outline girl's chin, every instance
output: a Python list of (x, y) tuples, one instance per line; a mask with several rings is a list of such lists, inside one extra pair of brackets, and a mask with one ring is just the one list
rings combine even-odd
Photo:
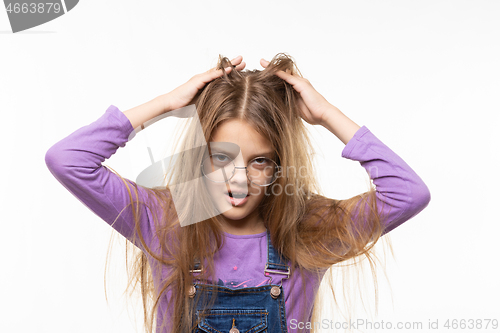
[(246, 215), (238, 214), (229, 214), (226, 212), (222, 214), (223, 217), (228, 220), (239, 220), (243, 219)]

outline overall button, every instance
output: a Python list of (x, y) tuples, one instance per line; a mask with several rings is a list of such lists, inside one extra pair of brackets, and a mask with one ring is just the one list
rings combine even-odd
[(189, 289), (188, 294), (190, 298), (194, 298), (194, 297), (196, 293), (196, 289), (194, 285), (192, 285)]
[(236, 328), (235, 323), (235, 318), (233, 318), (232, 321), (232, 327), (229, 332), (230, 333), (239, 333), (239, 330)]
[(274, 299), (278, 298), (279, 294), (280, 296), (281, 291), (279, 287), (277, 286), (273, 286), (271, 289), (271, 295)]

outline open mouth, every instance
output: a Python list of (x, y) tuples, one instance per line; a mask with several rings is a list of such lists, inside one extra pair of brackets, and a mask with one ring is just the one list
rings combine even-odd
[(225, 194), (233, 198), (238, 199), (242, 199), (249, 196), (251, 194), (247, 193), (239, 192), (235, 192), (227, 191), (229, 192), (225, 192)]
[(237, 192), (233, 192), (229, 191), (225, 193), (226, 200), (232, 205), (235, 206), (240, 206), (244, 204), (248, 199), (250, 195), (249, 193)]

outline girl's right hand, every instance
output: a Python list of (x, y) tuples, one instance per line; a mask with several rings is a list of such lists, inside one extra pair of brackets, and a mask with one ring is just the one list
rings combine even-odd
[[(200, 89), (204, 87), (209, 82), (223, 75), (223, 69), (216, 70), (216, 68), (213, 68), (205, 72), (195, 75), (185, 83), (164, 95), (165, 110), (170, 111), (178, 109), (194, 103), (194, 99)], [(232, 65), (234, 65), (236, 70), (241, 70), (246, 66), (245, 62), (242, 62), (242, 56), (238, 56), (231, 61)], [(229, 73), (233, 70), (232, 67), (228, 67), (224, 70)]]

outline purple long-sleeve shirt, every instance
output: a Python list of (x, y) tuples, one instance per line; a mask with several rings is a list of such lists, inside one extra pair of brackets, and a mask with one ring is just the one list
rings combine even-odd
[[(59, 182), (90, 209), (126, 238), (131, 240), (134, 224), (131, 211), (127, 210), (113, 223), (116, 217), (129, 202), (129, 193), (120, 178), (102, 165), (104, 161), (113, 155), (119, 147), (124, 147), (134, 129), (128, 118), (115, 106), (111, 105), (102, 116), (90, 124), (82, 127), (52, 146), (45, 155), (45, 161), (50, 171)], [(385, 232), (390, 231), (416, 215), (427, 206), (430, 200), (430, 192), (420, 177), (396, 154), (369, 131), (366, 127), (362, 125), (342, 150), (342, 157), (357, 161), (366, 169), (376, 187), (378, 204), (384, 204), (384, 211), (388, 217)], [(237, 288), (259, 286), (269, 280), (264, 275), (264, 268), (267, 261), (267, 241), (265, 232), (252, 235), (233, 235), (225, 232), (226, 237), (225, 244), (214, 257), (218, 277), (226, 286)], [(303, 281), (298, 273), (283, 281), (286, 314), (289, 332), (297, 332), (296, 325), (304, 313), (311, 314), (314, 299), (322, 278), (306, 273)], [(140, 226), (146, 240), (154, 249), (152, 212), (144, 206), (140, 206), (144, 209)], [(159, 306), (158, 324), (168, 316), (165, 306), (166, 298), (171, 296), (169, 291), (163, 298)], [(170, 272), (166, 266), (160, 275), (153, 276), (156, 285)], [(140, 199), (146, 200), (146, 190), (139, 186), (138, 190)], [(302, 289), (305, 284), (307, 296), (304, 300)]]

